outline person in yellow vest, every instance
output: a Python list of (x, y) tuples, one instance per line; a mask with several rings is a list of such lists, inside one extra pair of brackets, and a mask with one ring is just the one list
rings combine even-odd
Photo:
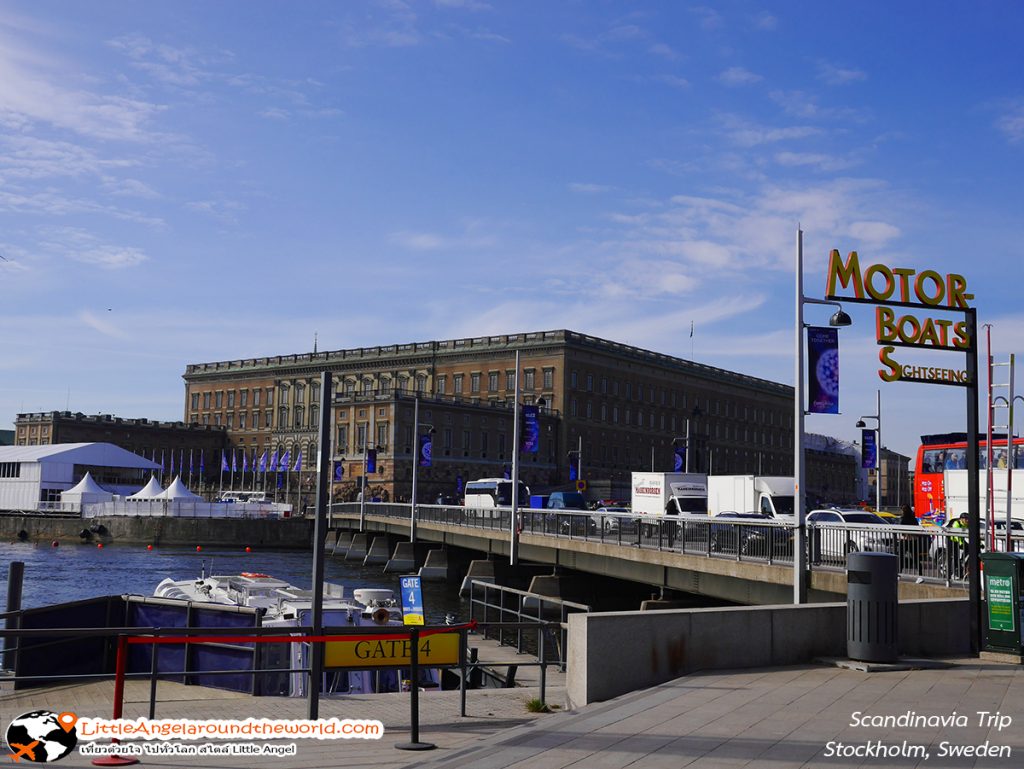
[(950, 528), (959, 530), (964, 536), (954, 536), (950, 538), (951, 551), (952, 557), (952, 567), (951, 571), (957, 579), (964, 576), (965, 569), (961, 564), (961, 560), (966, 549), (967, 541), (968, 517), (968, 513), (964, 512), (956, 519), (952, 523)]

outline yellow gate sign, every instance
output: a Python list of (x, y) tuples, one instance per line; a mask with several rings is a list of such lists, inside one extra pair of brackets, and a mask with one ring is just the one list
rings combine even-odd
[[(340, 668), (408, 667), (411, 663), (411, 643), (410, 638), (396, 635), (374, 637), (366, 640), (332, 641), (325, 643), (325, 668)], [(420, 637), (418, 661), (420, 665), (428, 667), (459, 665), (459, 632), (445, 632)]]

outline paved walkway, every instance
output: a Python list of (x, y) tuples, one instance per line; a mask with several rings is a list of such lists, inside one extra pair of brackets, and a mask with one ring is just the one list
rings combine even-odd
[[(1024, 668), (967, 660), (950, 669), (867, 674), (821, 666), (694, 674), (654, 688), (567, 713), (538, 716), (526, 712), (525, 701), (537, 693), (530, 689), (470, 691), (468, 719), (458, 717), (458, 691), (423, 694), (421, 739), (437, 743), (436, 751), (413, 753), (396, 750), (393, 744), (409, 740), (408, 703), (404, 697), (369, 695), (323, 701), (321, 716), (381, 719), (387, 730), (383, 741), (298, 741), (298, 754), (289, 757), (143, 758), (146, 767), (269, 767), (315, 769), (319, 767), (412, 766), (494, 769), (521, 768), (636, 769), (766, 767), (773, 769), (796, 767), (962, 767), (1007, 768), (1024, 766)], [(162, 684), (158, 717), (303, 718), (306, 703), (286, 698), (248, 698), (235, 695), (207, 696), (209, 691)], [(64, 711), (77, 694), (61, 689), (0, 699), (4, 724), (14, 715), (38, 707)], [(855, 718), (904, 716), (908, 713), (933, 720), (916, 726), (886, 724), (855, 726)], [(1001, 755), (981, 758), (943, 755), (943, 743), (953, 750), (986, 743)], [(125, 716), (142, 716), (147, 708), (144, 683), (131, 690)], [(980, 723), (979, 710), (1001, 714), (1003, 722)], [(76, 755), (61, 761), (61, 766), (88, 767), (86, 759)], [(830, 758), (827, 751), (842, 752), (840, 742), (851, 755)], [(556, 702), (563, 692), (554, 690), (550, 699)], [(90, 693), (100, 702), (103, 692)]]

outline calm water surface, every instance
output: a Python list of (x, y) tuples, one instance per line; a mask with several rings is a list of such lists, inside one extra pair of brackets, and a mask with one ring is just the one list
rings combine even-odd
[[(40, 543), (0, 543), (0, 603), (0, 612), (6, 609), (8, 566), (13, 560), (26, 563), (22, 605), (27, 608), (114, 594), (151, 595), (158, 582), (168, 577), (177, 580), (199, 577), (205, 563), (206, 573), (227, 574), (237, 574), (244, 571), (262, 572), (308, 590), (312, 583), (312, 552), (288, 550), (255, 550), (247, 554), (240, 548), (206, 548), (200, 553), (188, 547), (160, 547), (148, 552), (143, 545), (109, 545), (101, 549), (93, 545), (63, 544), (56, 548)], [(348, 590), (364, 587), (393, 589), (398, 596), (398, 575), (382, 574), (382, 566), (367, 567), (327, 556), (324, 580), (342, 585)], [(424, 582), (424, 600), (428, 623), (442, 623), (447, 612), (462, 620), (469, 618), (469, 603), (458, 598), (458, 585)]]

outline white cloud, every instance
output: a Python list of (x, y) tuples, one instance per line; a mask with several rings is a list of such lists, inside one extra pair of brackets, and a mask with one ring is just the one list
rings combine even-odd
[(152, 141), (155, 137), (149, 127), (150, 122), (164, 108), (157, 104), (122, 96), (99, 93), (84, 87), (75, 87), (76, 80), (84, 83), (87, 79), (77, 74), (80, 68), (57, 58), (47, 59), (26, 48), (21, 42), (4, 35), (0, 32), (0, 122), (10, 126), (27, 126), (33, 123), (42, 123), (96, 139), (142, 142)]
[(388, 240), (399, 247), (412, 251), (439, 251), (443, 250), (471, 252), (493, 248), (495, 244), (495, 239), (486, 229), (486, 225), (478, 222), (466, 222), (463, 227), (463, 233), (455, 235), (445, 235), (429, 232), (398, 231), (390, 234)]
[(788, 91), (776, 90), (769, 93), (769, 98), (781, 107), (788, 114), (805, 119), (835, 121), (852, 121), (863, 122), (867, 117), (866, 111), (845, 107), (823, 107), (817, 104), (816, 97), (801, 91)]
[(262, 117), (274, 120), (287, 120), (291, 114), (287, 110), (276, 107), (272, 107), (260, 111), (258, 114)]
[(778, 18), (766, 11), (764, 11), (753, 19), (754, 24), (757, 28), (768, 31), (772, 31), (776, 29), (778, 25)]
[(690, 83), (684, 78), (675, 75), (667, 74), (662, 74), (654, 77), (655, 80), (675, 88), (682, 89), (686, 89), (690, 87)]
[(238, 215), (248, 209), (240, 201), (226, 200), (212, 200), (194, 201), (186, 203), (186, 208), (207, 215), (225, 224), (238, 225)]
[(698, 6), (690, 9), (691, 12), (698, 17), (701, 27), (706, 30), (714, 30), (723, 27), (723, 18), (715, 9), (705, 6)]
[(727, 135), (734, 143), (744, 147), (751, 147), (766, 144), (806, 138), (812, 136), (820, 135), (823, 130), (812, 126), (800, 126), (770, 127), (760, 125), (734, 117), (727, 117), (724, 121), (726, 128)]
[(671, 61), (677, 61), (681, 56), (670, 46), (664, 43), (659, 42), (651, 45), (649, 49), (650, 53), (667, 59)]
[(77, 319), (83, 324), (105, 336), (117, 339), (126, 339), (131, 336), (113, 322), (100, 316), (89, 310), (84, 310), (78, 313)]
[(603, 185), (588, 183), (570, 183), (568, 186), (570, 191), (580, 193), (589, 194), (604, 193), (609, 192), (613, 188), (607, 185)]
[(1017, 143), (1024, 140), (1024, 103), (1008, 106), (1004, 113), (998, 117), (995, 123), (995, 127), (1005, 136), (1010, 143)]
[(140, 249), (133, 247), (116, 245), (103, 242), (93, 234), (80, 228), (64, 227), (49, 229), (40, 241), (40, 246), (50, 254), (111, 270), (133, 267), (147, 260), (145, 253)]
[(902, 233), (898, 227), (881, 221), (856, 221), (849, 224), (847, 231), (851, 236), (873, 246), (880, 246), (891, 240), (899, 237)]
[(720, 73), (717, 78), (719, 81), (728, 86), (738, 86), (749, 85), (761, 81), (762, 77), (742, 67), (736, 67), (729, 68)]
[(812, 167), (821, 171), (832, 172), (849, 168), (858, 165), (858, 161), (847, 158), (842, 158), (820, 153), (779, 152), (775, 154), (774, 159), (777, 164), (789, 167)]
[(849, 83), (862, 81), (867, 79), (867, 74), (863, 71), (850, 68), (846, 68), (833, 65), (827, 62), (822, 62), (819, 64), (818, 79), (829, 85), (844, 85)]

